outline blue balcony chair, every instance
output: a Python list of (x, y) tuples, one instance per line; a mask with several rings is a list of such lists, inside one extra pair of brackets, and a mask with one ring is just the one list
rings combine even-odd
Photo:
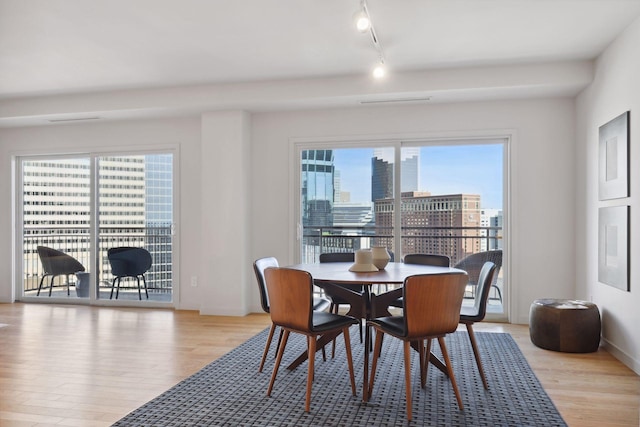
[(112, 274), (114, 277), (111, 289), (110, 299), (112, 299), (114, 289), (117, 283), (116, 299), (118, 299), (121, 279), (126, 278), (136, 278), (139, 296), (141, 301), (141, 293), (140, 278), (142, 278), (146, 296), (148, 300), (148, 295), (146, 279), (144, 274), (149, 270), (152, 264), (152, 259), (151, 255), (146, 249), (137, 247), (117, 247), (115, 248), (110, 248), (107, 252), (108, 259), (111, 266)]
[(69, 276), (78, 272), (84, 272), (85, 269), (81, 263), (71, 256), (63, 252), (44, 246), (38, 246), (37, 251), (43, 267), (44, 273), (39, 283), (37, 295), (39, 297), (43, 284), (44, 280), (47, 276), (51, 277), (49, 288), (49, 296), (51, 296), (55, 277), (63, 275), (66, 276), (67, 294), (70, 295), (69, 286)]

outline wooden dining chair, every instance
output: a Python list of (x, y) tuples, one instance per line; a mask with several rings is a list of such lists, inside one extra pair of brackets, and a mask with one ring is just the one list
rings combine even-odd
[[(270, 307), (265, 278), (264, 273), (267, 268), (272, 267), (278, 267), (279, 263), (275, 257), (266, 257), (255, 260), (253, 264), (254, 271), (258, 285), (260, 300), (263, 311), (266, 313), (270, 313)], [(272, 322), (259, 367), (259, 372), (262, 372), (270, 347), (276, 327)], [(313, 302), (313, 309), (316, 311), (325, 311), (330, 305), (330, 301), (323, 297), (314, 297)], [(281, 329), (276, 348), (276, 354), (282, 339), (283, 331)], [(326, 359), (325, 351), (323, 347), (323, 358)]]
[(437, 338), (460, 410), (464, 409), (444, 340), (446, 335), (455, 331), (459, 323), (461, 306), (468, 278), (466, 273), (452, 273), (447, 274), (415, 275), (405, 279), (403, 289), (404, 310), (402, 316), (387, 316), (369, 320), (366, 325), (376, 329), (376, 336), (368, 394), (372, 395), (378, 359), (380, 357), (383, 335), (388, 334), (403, 341), (406, 394), (406, 409), (408, 421), (412, 419), (411, 374), (411, 342), (418, 343), (421, 387), (425, 387), (432, 340)]
[(488, 383), (486, 379), (477, 344), (473, 328), (474, 323), (482, 321), (486, 314), (486, 309), (493, 280), (498, 268), (493, 262), (487, 261), (484, 264), (480, 272), (473, 306), (462, 306), (460, 313), (460, 323), (465, 325), (469, 336), (478, 369), (480, 375), (485, 389), (488, 389)]
[(314, 366), (317, 337), (327, 334), (338, 335), (343, 334), (352, 393), (355, 397), (356, 392), (349, 333), (349, 327), (359, 322), (354, 318), (333, 313), (313, 311), (313, 278), (308, 272), (285, 268), (270, 267), (265, 270), (265, 276), (270, 307), (270, 314), (273, 324), (282, 328), (284, 332), (269, 386), (266, 394), (270, 397), (290, 332), (304, 334), (307, 338), (308, 372), (306, 394), (305, 411), (310, 412), (311, 391), (314, 375)]

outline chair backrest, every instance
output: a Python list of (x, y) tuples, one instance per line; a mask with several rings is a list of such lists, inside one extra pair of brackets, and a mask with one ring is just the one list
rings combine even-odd
[(452, 274), (428, 274), (411, 276), (405, 279), (403, 290), (405, 334), (407, 338), (431, 336), (440, 336), (456, 331), (460, 318), (460, 311), (465, 289), (468, 280), (467, 273), (454, 273)]
[(493, 279), (497, 272), (497, 266), (492, 262), (488, 261), (484, 263), (479, 276), (478, 285), (475, 294), (473, 316), (466, 316), (468, 320), (478, 322), (483, 320), (486, 314), (486, 308)]
[(408, 254), (404, 256), (404, 264), (413, 264), (426, 265), (448, 267), (450, 266), (450, 259), (447, 255), (427, 254), (415, 253), (417, 254)]
[(278, 267), (279, 265), (277, 259), (274, 257), (264, 257), (266, 258), (261, 258), (255, 261), (253, 265), (258, 285), (261, 305), (263, 309), (266, 313), (270, 313), (270, 307), (266, 284), (265, 274), (265, 270), (270, 267)]
[(334, 253), (321, 253), (319, 257), (319, 263), (342, 262), (355, 262), (355, 256), (354, 252), (336, 252)]
[(152, 258), (150, 253), (146, 249), (138, 247), (116, 247), (108, 249), (107, 254), (111, 267), (113, 275), (117, 277), (136, 276), (142, 275), (148, 271), (152, 264)]
[(469, 255), (457, 263), (454, 267), (466, 271), (469, 276), (469, 284), (476, 285), (479, 283), (479, 278), (481, 270), (485, 262), (489, 261), (494, 263), (497, 267), (496, 272), (494, 275), (492, 284), (497, 284), (498, 273), (502, 265), (502, 250), (490, 250)]
[(270, 267), (265, 270), (265, 276), (270, 306), (270, 314), (272, 322), (276, 325), (293, 329), (299, 331), (310, 331), (313, 325), (312, 320), (313, 312), (312, 307), (313, 295), (312, 288), (313, 282), (312, 277), (308, 272), (293, 269), (277, 267)]
[(65, 253), (49, 247), (42, 246), (38, 246), (37, 251), (42, 264), (43, 268), (45, 274), (53, 275), (72, 274), (78, 272), (84, 272), (85, 268), (81, 263), (71, 256)]

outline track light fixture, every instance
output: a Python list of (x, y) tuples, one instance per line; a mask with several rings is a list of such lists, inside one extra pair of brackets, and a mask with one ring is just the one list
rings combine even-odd
[(361, 0), (359, 10), (354, 15), (354, 19), (357, 30), (362, 33), (369, 33), (372, 43), (378, 54), (379, 60), (373, 70), (373, 74), (374, 78), (379, 79), (384, 78), (386, 71), (383, 50), (374, 28), (369, 13), (366, 2), (366, 0)]
[(371, 25), (371, 21), (364, 0), (361, 3), (360, 9), (354, 15), (354, 19), (356, 28), (359, 32), (364, 33), (370, 29)]
[(386, 68), (383, 59), (381, 59), (377, 64), (373, 70), (372, 74), (375, 79), (383, 79), (386, 74)]

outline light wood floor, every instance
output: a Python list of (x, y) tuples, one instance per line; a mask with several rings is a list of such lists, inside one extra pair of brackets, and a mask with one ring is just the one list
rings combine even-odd
[[(230, 350), (269, 325), (269, 317), (263, 314), (250, 315), (242, 318), (231, 317), (201, 316), (195, 312), (152, 309), (112, 308), (63, 305), (0, 304), (0, 426), (107, 426)], [(541, 350), (530, 344), (527, 326), (481, 323), (475, 329), (511, 333), (569, 426), (639, 426), (640, 378), (603, 350), (589, 354), (566, 354)], [(256, 354), (256, 370), (260, 358)]]

